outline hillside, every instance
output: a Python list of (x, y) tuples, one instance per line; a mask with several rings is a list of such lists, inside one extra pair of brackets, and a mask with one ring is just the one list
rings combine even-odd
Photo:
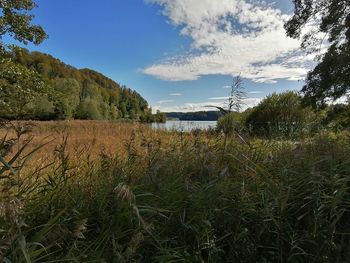
[[(5, 103), (9, 104), (9, 111), (4, 108), (0, 110), (0, 117), (10, 119), (18, 118), (25, 119), (51, 120), (64, 119), (103, 119), (107, 120), (128, 119), (146, 121), (151, 121), (152, 115), (148, 107), (147, 101), (137, 92), (119, 84), (103, 75), (91, 69), (78, 69), (64, 63), (50, 55), (37, 52), (29, 52), (28, 50), (20, 48), (16, 48), (6, 54), (8, 60), (4, 63), (5, 73), (1, 74), (0, 79), (2, 86), (6, 87), (7, 92), (3, 93)], [(29, 89), (27, 98), (23, 98), (23, 105), (18, 105), (18, 99), (23, 92), (19, 93), (21, 88)], [(18, 78), (16, 72), (22, 72), (22, 76), (28, 74), (28, 78), (24, 78), (21, 82)], [(30, 97), (33, 97), (29, 102), (25, 100)], [(26, 79), (30, 79), (30, 83), (26, 83)], [(33, 79), (37, 79), (35, 84)], [(8, 70), (11, 67), (12, 71)], [(17, 111), (13, 110), (16, 107)]]

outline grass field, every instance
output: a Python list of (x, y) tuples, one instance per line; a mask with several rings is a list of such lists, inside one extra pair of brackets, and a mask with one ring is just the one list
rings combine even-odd
[(195, 132), (189, 133), (156, 131), (145, 125), (94, 121), (71, 121), (67, 122), (33, 122), (28, 125), (24, 122), (5, 124), (0, 131), (0, 152), (2, 157), (0, 171), (0, 262), (19, 262), (350, 262), (350, 257), (350, 158), (350, 138), (347, 132), (322, 134), (295, 142), (257, 139), (211, 132)]

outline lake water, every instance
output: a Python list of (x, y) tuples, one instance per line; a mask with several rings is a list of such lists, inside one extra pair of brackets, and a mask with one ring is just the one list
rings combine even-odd
[(184, 131), (191, 131), (195, 129), (199, 129), (204, 130), (211, 128), (215, 128), (217, 123), (217, 121), (168, 121), (165, 123), (154, 123), (152, 124), (152, 128), (157, 129), (169, 130)]

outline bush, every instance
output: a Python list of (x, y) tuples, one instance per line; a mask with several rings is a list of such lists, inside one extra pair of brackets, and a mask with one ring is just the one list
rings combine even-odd
[(297, 93), (290, 91), (279, 94), (274, 93), (267, 97), (257, 106), (252, 109), (251, 113), (247, 116), (246, 125), (252, 135), (268, 137), (287, 137), (289, 138), (299, 136), (305, 131), (310, 123), (315, 121), (315, 113), (309, 108), (302, 107), (301, 98)]

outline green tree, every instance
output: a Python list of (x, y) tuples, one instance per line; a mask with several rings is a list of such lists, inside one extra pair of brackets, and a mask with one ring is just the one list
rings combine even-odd
[(74, 79), (66, 79), (58, 78), (53, 81), (53, 85), (54, 89), (53, 99), (55, 104), (56, 118), (59, 119), (70, 119), (74, 117), (75, 111), (78, 106), (80, 102), (80, 91), (81, 89), (79, 83)]
[(110, 112), (111, 120), (117, 120), (119, 117), (119, 112), (116, 106), (112, 105), (110, 107)]
[(34, 16), (28, 13), (36, 7), (36, 5), (32, 0), (2, 0), (0, 3), (0, 45), (3, 46), (3, 44), (1, 41), (2, 36), (6, 34), (23, 43), (26, 44), (29, 42), (36, 44), (40, 44), (47, 36), (42, 27), (37, 25), (33, 25), (32, 22)]
[(76, 112), (76, 116), (74, 116), (78, 119), (89, 120), (95, 120), (102, 119), (102, 117), (99, 111), (98, 106), (95, 101), (89, 100), (91, 99), (87, 99), (79, 103)]
[(54, 118), (55, 118), (55, 107), (53, 102), (48, 99), (48, 96), (44, 95), (36, 98), (28, 105), (33, 108), (29, 111), (33, 112), (32, 113), (31, 119), (46, 120), (50, 120)]
[(122, 118), (127, 118), (128, 116), (126, 105), (126, 104), (127, 103), (124, 102), (120, 103), (120, 109), (122, 116)]
[[(7, 52), (6, 57), (14, 64), (37, 72), (39, 76), (48, 88), (53, 87), (46, 96), (50, 103), (54, 103), (55, 113), (49, 116), (55, 119), (69, 119), (75, 116), (79, 104), (79, 118), (93, 118), (90, 116), (96, 116), (100, 119), (106, 119), (129, 118), (137, 120), (148, 110), (148, 104), (138, 93), (118, 84), (110, 79), (97, 72), (87, 69), (80, 70), (68, 65), (49, 55), (38, 52), (31, 52), (22, 48), (14, 48)], [(42, 105), (35, 107), (32, 102), (27, 109), (42, 109)], [(92, 110), (89, 112), (87, 105), (92, 102)], [(37, 94), (40, 98), (44, 97), (43, 94)], [(35, 100), (36, 103), (43, 104), (36, 100)], [(2, 68), (7, 68), (4, 64)], [(50, 106), (46, 102), (45, 106)], [(37, 114), (35, 118), (39, 117)]]
[(0, 65), (0, 100), (1, 108), (0, 113), (2, 117), (11, 118), (26, 118), (30, 117), (29, 106), (34, 99), (46, 95), (44, 83), (38, 73), (22, 65), (14, 63), (8, 56), (8, 51), (2, 41), (3, 35), (8, 35), (25, 44), (31, 42), (35, 44), (39, 44), (47, 37), (41, 26), (32, 24), (33, 15), (29, 14), (29, 11), (36, 7), (35, 3), (31, 0), (6, 0), (0, 1), (0, 50), (1, 54)]
[(326, 116), (324, 119), (325, 125), (326, 125), (331, 128), (336, 129), (350, 128), (350, 99), (347, 104), (337, 104), (329, 106), (326, 111)]
[(154, 122), (154, 117), (152, 113), (152, 109), (151, 108), (149, 109), (145, 109), (141, 115), (140, 117), (140, 121), (146, 123), (150, 123)]
[(302, 132), (303, 128), (311, 121), (315, 119), (313, 113), (310, 108), (304, 108), (301, 102), (301, 98), (297, 93), (290, 91), (279, 94), (275, 93), (267, 97), (259, 103), (259, 105), (253, 108), (246, 119), (246, 125), (247, 127), (253, 135), (264, 136), (284, 136), (288, 137), (298, 135)]
[(154, 117), (154, 121), (158, 123), (165, 123), (166, 121), (166, 114), (161, 112), (159, 111), (161, 110), (157, 110), (155, 115)]
[(0, 110), (1, 117), (14, 119), (15, 118), (27, 118), (31, 116), (30, 107), (28, 107), (35, 98), (42, 96), (47, 95), (48, 91), (48, 86), (43, 81), (38, 73), (23, 66), (12, 62), (10, 59), (0, 59)]
[[(329, 43), (328, 51), (321, 56), (318, 64), (313, 70), (308, 73), (305, 84), (302, 91), (305, 95), (305, 102), (317, 105), (323, 105), (329, 98), (334, 99), (339, 98), (348, 92), (350, 88), (350, 10), (349, 0), (293, 0), (295, 8), (294, 15), (285, 25), (287, 35), (294, 38), (298, 38), (302, 37), (302, 47), (311, 52), (318, 52), (322, 46), (322, 42), (327, 39)], [(312, 24), (316, 25), (307, 33), (302, 36), (302, 29)]]

